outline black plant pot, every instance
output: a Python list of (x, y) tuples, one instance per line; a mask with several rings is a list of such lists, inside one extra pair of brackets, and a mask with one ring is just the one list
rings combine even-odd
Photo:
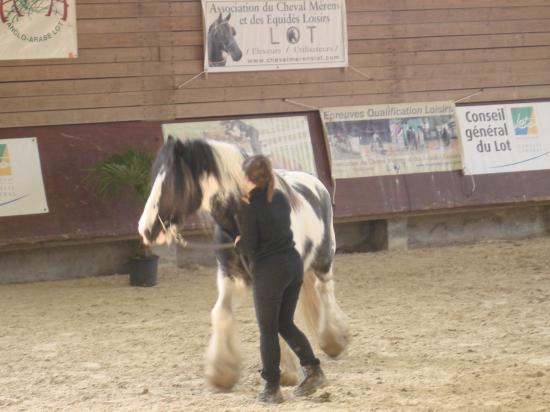
[(130, 258), (130, 286), (149, 287), (155, 286), (157, 281), (157, 272), (159, 255), (151, 255), (149, 256), (139, 256)]

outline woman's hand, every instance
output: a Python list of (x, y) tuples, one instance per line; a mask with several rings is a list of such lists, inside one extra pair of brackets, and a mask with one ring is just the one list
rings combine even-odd
[(240, 241), (241, 237), (239, 234), (235, 239), (234, 243), (235, 247), (239, 241)]

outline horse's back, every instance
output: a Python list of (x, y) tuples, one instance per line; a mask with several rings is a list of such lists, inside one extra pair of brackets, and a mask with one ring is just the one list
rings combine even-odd
[(330, 205), (330, 196), (328, 191), (322, 182), (315, 176), (311, 174), (305, 172), (297, 171), (292, 171), (277, 169), (276, 173), (281, 177), (295, 190), (299, 190), (301, 186), (305, 186), (315, 193), (318, 198), (322, 203), (328, 199)]

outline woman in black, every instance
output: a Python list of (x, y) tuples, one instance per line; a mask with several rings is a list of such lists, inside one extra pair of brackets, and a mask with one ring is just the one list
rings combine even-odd
[(270, 161), (266, 156), (258, 155), (246, 160), (243, 167), (247, 180), (248, 196), (243, 197), (244, 205), (239, 219), (241, 235), (236, 240), (236, 251), (249, 257), (253, 279), (253, 292), (256, 315), (260, 332), (260, 348), (262, 363), (261, 375), (265, 382), (265, 386), (258, 396), (259, 401), (271, 403), (281, 403), (283, 399), (279, 386), (280, 374), (280, 350), (278, 336), (280, 334), (299, 358), (306, 378), (295, 389), (295, 396), (307, 396), (326, 383), (326, 379), (307, 339), (294, 323), (294, 314), (303, 278), (303, 263), (293, 240), (290, 217), (291, 209), (288, 201), (283, 193), (274, 189), (274, 177)]

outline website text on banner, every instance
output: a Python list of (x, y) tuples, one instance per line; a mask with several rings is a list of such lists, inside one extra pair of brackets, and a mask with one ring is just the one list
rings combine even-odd
[(455, 106), (453, 102), (428, 102), (424, 103), (326, 108), (321, 110), (321, 116), (331, 150), (333, 173), (334, 178), (349, 178), (418, 173), (457, 170), (461, 168), (461, 164), (455, 115)]
[(462, 137), (461, 142), (462, 146), (464, 170), (464, 174), (481, 174), (550, 169), (550, 102), (539, 102), (535, 103), (525, 103), (458, 107), (457, 111)]
[(345, 0), (237, 0), (233, 1), (219, 0), (202, 0), (206, 42), (205, 47), (204, 70), (210, 72), (249, 71), (284, 69), (309, 69), (347, 66), (347, 29)]
[(316, 175), (316, 169), (307, 116), (284, 116), (286, 117), (252, 118), (241, 119), (237, 118), (215, 121), (206, 121), (163, 124), (163, 134), (165, 139), (170, 135), (181, 139), (200, 138), (223, 141), (237, 145), (250, 154), (263, 154), (269, 156), (275, 168), (304, 171)]
[(77, 44), (75, 0), (54, 0), (12, 1), (0, 0), (0, 60), (60, 58), (77, 58)]
[(36, 138), (19, 138), (15, 139), (0, 139), (0, 217), (22, 215), (46, 213), (49, 211), (47, 205)]

